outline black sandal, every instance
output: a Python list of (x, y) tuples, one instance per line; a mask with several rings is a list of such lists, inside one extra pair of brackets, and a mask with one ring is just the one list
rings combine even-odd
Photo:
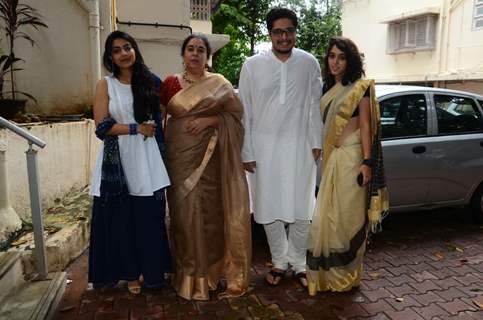
[(274, 282), (270, 282), (267, 277), (265, 278), (268, 283), (273, 286), (277, 286), (284, 277), (286, 272), (285, 270), (281, 271), (278, 271), (274, 269), (272, 269), (267, 273), (270, 274), (272, 277), (272, 281)]
[(300, 272), (295, 274), (295, 277), (301, 285), (302, 287), (307, 288), (308, 285), (306, 272)]

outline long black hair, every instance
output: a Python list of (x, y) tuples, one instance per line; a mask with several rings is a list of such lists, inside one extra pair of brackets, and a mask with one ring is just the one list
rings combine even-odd
[(336, 36), (338, 37), (333, 37), (329, 40), (329, 44), (327, 52), (324, 58), (324, 66), (323, 77), (324, 81), (323, 92), (327, 92), (335, 83), (335, 77), (331, 74), (328, 61), (331, 49), (335, 46), (345, 54), (347, 65), (346, 70), (341, 81), (344, 86), (359, 79), (364, 75), (365, 77), (365, 72), (363, 68), (363, 64), (362, 57), (357, 47), (353, 41), (344, 37)]
[(155, 86), (154, 77), (155, 77), (149, 70), (145, 63), (138, 46), (133, 37), (122, 31), (113, 31), (107, 38), (105, 44), (105, 50), (103, 56), (103, 63), (105, 68), (117, 78), (120, 73), (120, 68), (113, 62), (112, 57), (113, 42), (117, 39), (123, 39), (129, 42), (135, 52), (135, 60), (131, 80), (131, 88), (133, 96), (133, 103), (134, 117), (137, 123), (142, 123), (152, 118), (153, 114), (160, 111), (159, 106), (160, 102), (159, 97), (159, 93)]

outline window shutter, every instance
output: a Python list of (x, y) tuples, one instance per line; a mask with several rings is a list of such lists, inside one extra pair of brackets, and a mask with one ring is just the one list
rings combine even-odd
[(436, 25), (437, 21), (436, 16), (432, 15), (430, 16), (428, 16), (428, 24), (427, 41), (427, 45), (433, 48), (435, 47), (435, 46), (436, 40), (435, 42), (436, 36)]
[(400, 49), (405, 47), (406, 45), (406, 33), (407, 35), (406, 28), (407, 24), (406, 23), (403, 23), (399, 24), (399, 38), (398, 48)]
[(411, 20), (408, 20), (407, 23), (407, 42), (406, 46), (408, 47), (412, 47), (416, 46), (416, 22)]
[(388, 53), (392, 53), (396, 51), (397, 47), (398, 40), (397, 39), (398, 26), (395, 24), (388, 24), (387, 35), (387, 39), (388, 39), (387, 43), (387, 47), (386, 49)]
[(427, 17), (423, 17), (425, 18), (420, 19), (417, 21), (416, 32), (416, 44), (418, 47), (427, 45), (427, 39), (428, 21)]

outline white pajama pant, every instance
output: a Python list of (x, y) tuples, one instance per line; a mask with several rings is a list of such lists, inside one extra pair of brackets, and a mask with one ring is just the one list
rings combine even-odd
[(264, 227), (270, 249), (273, 266), (278, 269), (287, 270), (289, 263), (295, 273), (306, 272), (306, 267), (307, 236), (308, 237), (310, 220), (297, 220), (293, 223), (287, 223), (288, 227), (286, 231), (285, 227), (286, 223), (280, 220), (276, 220), (274, 223), (264, 224)]

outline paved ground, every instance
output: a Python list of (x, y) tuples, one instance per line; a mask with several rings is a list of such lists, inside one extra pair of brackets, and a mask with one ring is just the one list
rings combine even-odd
[(292, 277), (285, 278), (278, 287), (270, 287), (263, 280), (268, 268), (269, 257), (262, 229), (256, 227), (254, 235), (254, 259), (252, 271), (252, 281), (253, 289), (248, 296), (236, 299), (217, 301), (215, 292), (210, 302), (188, 302), (176, 297), (172, 289), (167, 288), (159, 292), (147, 292), (137, 296), (129, 295), (124, 288), (102, 293), (86, 289), (87, 255), (83, 255), (68, 268), (69, 278), (74, 281), (69, 285), (54, 318), (58, 320), (69, 319), (379, 319), (402, 319), (406, 320), (419, 319), (483, 319), (483, 226), (476, 225), (460, 211), (447, 210), (436, 212), (393, 214), (384, 223), (384, 229), (382, 233), (372, 237), (365, 260), (365, 274), (360, 289), (341, 294), (327, 293), (310, 297)]

